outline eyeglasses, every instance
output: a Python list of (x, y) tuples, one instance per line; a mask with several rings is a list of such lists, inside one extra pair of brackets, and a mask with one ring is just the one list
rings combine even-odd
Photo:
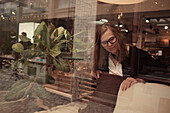
[(115, 43), (117, 39), (116, 40), (116, 36), (112, 37), (109, 39), (109, 40), (101, 42), (101, 43), (104, 47), (108, 46), (108, 43), (114, 44)]

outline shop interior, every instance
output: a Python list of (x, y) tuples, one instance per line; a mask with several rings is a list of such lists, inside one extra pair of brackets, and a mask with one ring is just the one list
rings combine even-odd
[[(35, 38), (36, 30), (41, 23), (45, 22), (47, 26), (52, 23), (56, 28), (63, 27), (69, 35), (72, 42), (70, 46), (65, 44), (66, 47), (62, 51), (65, 56), (62, 58), (69, 64), (59, 68), (48, 60), (49, 56), (41, 57), (39, 55), (35, 56), (31, 59), (27, 59), (28, 63), (25, 67), (17, 66), (17, 70), (12, 70), (10, 78), (16, 81), (22, 79), (21, 75), (37, 76), (41, 78), (44, 85), (47, 90), (63, 96), (69, 99), (69, 101), (80, 100), (84, 102), (88, 102), (96, 86), (94, 82), (94, 78), (91, 73), (92, 73), (93, 52), (94, 46), (94, 39), (96, 26), (104, 23), (105, 22), (112, 22), (119, 30), (119, 31), (124, 37), (129, 46), (135, 46), (143, 51), (148, 53), (148, 58), (146, 58), (150, 64), (143, 67), (144, 70), (150, 71), (150, 74), (141, 73), (136, 67), (136, 76), (151, 82), (170, 85), (170, 6), (169, 8), (170, 0), (164, 0), (159, 1), (151, 0), (136, 0), (140, 2), (135, 4), (132, 0), (121, 2), (122, 1), (112, 3), (108, 0), (94, 0), (90, 1), (76, 0), (0, 0), (0, 70), (8, 70), (15, 61), (20, 57), (12, 48), (13, 44), (20, 42), (20, 38), (23, 32), (27, 33), (27, 37), (33, 45)], [(139, 61), (140, 53), (135, 65), (140, 65), (143, 61)], [(159, 66), (154, 64), (150, 59), (154, 59), (155, 62), (160, 62)], [(62, 61), (61, 65), (64, 64)]]

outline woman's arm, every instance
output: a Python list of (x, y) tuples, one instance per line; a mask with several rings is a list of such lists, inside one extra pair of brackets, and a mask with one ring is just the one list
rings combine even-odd
[(126, 90), (135, 84), (135, 83), (140, 82), (144, 83), (145, 81), (143, 79), (137, 78), (136, 79), (131, 77), (127, 77), (122, 83), (122, 88), (121, 86), (122, 91), (125, 91)]

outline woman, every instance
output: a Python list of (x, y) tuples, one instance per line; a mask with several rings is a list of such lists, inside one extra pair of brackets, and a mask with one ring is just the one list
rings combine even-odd
[[(96, 35), (95, 44), (94, 63), (94, 72), (96, 76), (97, 74), (97, 78), (99, 77), (99, 73), (103, 73), (101, 72), (104, 71), (109, 72), (109, 74), (113, 74), (119, 76), (123, 76), (123, 67), (126, 71), (126, 69), (130, 68), (129, 53), (128, 49), (123, 40), (123, 38), (119, 32), (114, 26), (114, 25), (108, 22), (106, 22), (97, 28)], [(130, 87), (134, 84), (139, 81), (142, 81), (139, 79), (135, 79), (131, 77), (127, 77), (126, 80), (123, 81), (122, 86), (122, 90), (125, 90)], [(128, 74), (130, 73), (130, 70), (127, 71), (129, 71)]]
[[(125, 70), (129, 72), (130, 67), (129, 54), (127, 47), (124, 42), (122, 37), (117, 29), (111, 23), (107, 22), (98, 27), (96, 31), (95, 47), (93, 71), (97, 78), (97, 86), (93, 94), (92, 93), (92, 98), (85, 109), (81, 110), (80, 113), (113, 113), (115, 105), (116, 105), (117, 96), (120, 85), (122, 84), (122, 85), (121, 89), (124, 91), (136, 83), (141, 80), (136, 79), (131, 77), (124, 77), (124, 70)], [(105, 74), (108, 73), (110, 74)]]

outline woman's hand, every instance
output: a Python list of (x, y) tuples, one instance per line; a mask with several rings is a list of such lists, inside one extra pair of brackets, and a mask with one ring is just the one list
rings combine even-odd
[(97, 79), (98, 79), (100, 75), (102, 72), (103, 71), (97, 70), (96, 73), (92, 72), (92, 76)]
[(131, 77), (127, 77), (129, 78), (125, 78), (127, 79), (122, 82), (122, 88), (121, 86), (122, 91), (124, 91), (131, 87), (132, 86), (139, 81), (137, 81), (137, 80)]

